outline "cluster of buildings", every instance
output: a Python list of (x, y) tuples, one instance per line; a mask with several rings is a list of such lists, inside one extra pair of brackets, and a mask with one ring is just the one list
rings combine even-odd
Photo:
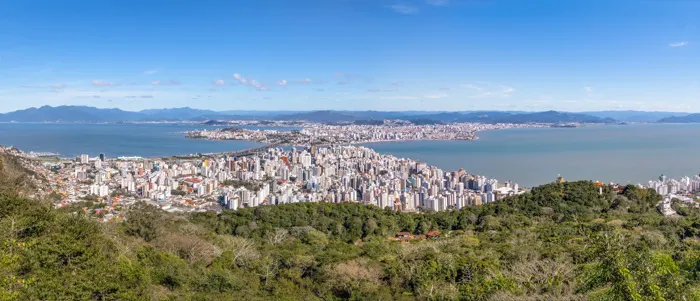
[(504, 197), (524, 192), (515, 184), (470, 174), (463, 170), (449, 172), (422, 162), (380, 154), (369, 148), (360, 146), (313, 147), (296, 149), (270, 148), (252, 155), (240, 157), (222, 155), (172, 159), (108, 158), (103, 155), (95, 157), (83, 155), (73, 159), (63, 159), (57, 162), (44, 162), (39, 171), (48, 180), (50, 187), (45, 190), (59, 193), (54, 205), (61, 207), (88, 200), (98, 200), (107, 204), (99, 210), (105, 221), (120, 218), (122, 208), (138, 201), (147, 201), (167, 211), (197, 211), (230, 209), (303, 202), (354, 202), (406, 212), (442, 211), (493, 202)]
[(273, 130), (266, 130), (256, 129), (254, 130), (242, 128), (216, 128), (218, 129), (209, 130), (205, 129), (185, 132), (186, 137), (196, 139), (221, 140), (247, 140), (266, 143), (274, 143), (286, 138), (289, 139), (292, 135), (291, 131), (284, 135), (285, 131)]
[(417, 125), (402, 123), (387, 123), (379, 125), (357, 125), (353, 124), (339, 125), (331, 125), (316, 123), (304, 123), (301, 130), (286, 131), (269, 129), (265, 130), (253, 129), (230, 128), (207, 130), (199, 130), (186, 132), (187, 137), (194, 138), (216, 140), (247, 140), (275, 144), (303, 145), (324, 144), (350, 144), (389, 141), (422, 140), (477, 140), (475, 133), (479, 131), (528, 127), (542, 127), (547, 125), (533, 124), (499, 124), (461, 123), (426, 125)]
[(676, 194), (688, 194), (688, 193), (692, 194), (700, 192), (700, 175), (697, 175), (692, 178), (688, 177), (683, 177), (679, 180), (667, 178), (665, 175), (661, 175), (656, 181), (649, 181), (647, 188), (651, 188), (661, 195)]
[(695, 200), (700, 196), (700, 175), (697, 175), (692, 178), (686, 176), (681, 178), (678, 180), (669, 178), (662, 174), (657, 180), (647, 182), (649, 186), (639, 185), (642, 188), (649, 188), (653, 189), (665, 198), (658, 204), (659, 211), (666, 216), (676, 216), (677, 212), (671, 207), (673, 199), (679, 200), (686, 206), (700, 207), (700, 203)]

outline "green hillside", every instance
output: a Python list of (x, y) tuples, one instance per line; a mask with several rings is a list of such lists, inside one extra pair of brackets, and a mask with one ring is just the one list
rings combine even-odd
[[(423, 214), (399, 213), (359, 204), (306, 203), (252, 208), (221, 213), (201, 213), (188, 216), (171, 214), (143, 205), (131, 208), (124, 223), (101, 224), (77, 210), (55, 210), (46, 202), (21, 198), (8, 189), (0, 193), (0, 300), (527, 300), (698, 300), (700, 276), (700, 213), (688, 209), (682, 218), (666, 219), (653, 208), (660, 198), (655, 192), (628, 187), (619, 195), (607, 186), (601, 193), (592, 182), (550, 183), (536, 188), (532, 192), (497, 203), (455, 211)], [(415, 239), (403, 242), (388, 239), (403, 231), (416, 235)], [(439, 237), (425, 239), (419, 235), (440, 230)]]

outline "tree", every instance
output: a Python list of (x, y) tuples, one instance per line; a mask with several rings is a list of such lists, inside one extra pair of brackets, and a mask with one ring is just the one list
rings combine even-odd
[(590, 238), (591, 242), (590, 255), (597, 260), (586, 266), (583, 275), (583, 282), (582, 291), (590, 293), (591, 300), (617, 300), (632, 301), (655, 300), (695, 300), (700, 297), (697, 293), (682, 287), (685, 281), (680, 274), (680, 270), (671, 257), (667, 254), (660, 252), (653, 252), (643, 245), (637, 245), (627, 236), (617, 231), (605, 231), (594, 235)]
[(161, 227), (163, 220), (163, 212), (158, 208), (143, 202), (138, 202), (129, 209), (125, 217), (125, 221), (123, 225), (125, 233), (134, 236), (140, 237), (147, 242), (153, 241), (158, 238), (162, 231)]

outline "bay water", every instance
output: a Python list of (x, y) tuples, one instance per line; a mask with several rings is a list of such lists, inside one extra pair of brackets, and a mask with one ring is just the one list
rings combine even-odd
[(228, 152), (260, 146), (265, 144), (249, 141), (230, 140), (226, 141), (215, 141), (186, 138), (183, 132), (198, 129), (213, 129), (214, 127), (186, 124), (76, 124), (42, 123), (0, 123), (0, 145), (9, 146), (14, 146), (24, 151), (47, 152), (59, 153), (61, 157), (74, 157), (84, 153), (94, 157), (103, 152), (107, 157), (128, 156), (154, 157), (216, 152)]
[[(370, 143), (365, 145), (383, 153), (423, 161), (449, 171), (463, 168), (469, 172), (497, 179), (501, 182), (510, 181), (529, 187), (553, 181), (559, 174), (568, 180), (596, 180), (626, 184), (645, 183), (663, 173), (671, 177), (691, 176), (700, 173), (700, 124), (643, 124), (637, 125), (603, 126), (589, 126), (576, 128), (543, 128), (498, 130), (478, 133), (479, 139), (475, 141), (417, 141)], [(186, 138), (182, 132), (195, 129), (212, 128), (199, 125), (177, 124), (58, 124), (36, 123), (1, 123), (0, 128), (0, 145), (12, 145), (26, 151), (56, 152), (65, 157), (73, 157), (84, 153), (93, 156), (104, 153), (108, 156), (134, 156), (151, 157), (218, 152), (227, 152), (256, 147), (263, 144), (249, 141), (212, 141)], [(280, 128), (287, 131), (295, 128)]]
[(697, 175), (700, 171), (700, 124), (636, 124), (608, 126), (588, 126), (576, 128), (544, 128), (514, 129), (480, 132), (476, 141), (428, 141), (373, 143), (366, 145), (382, 153), (420, 160), (447, 170), (463, 168), (468, 172), (498, 179), (501, 183), (508, 180), (530, 187), (554, 181), (559, 174), (567, 180), (594, 180), (624, 184), (647, 184), (648, 180), (656, 179), (662, 174), (676, 178)]

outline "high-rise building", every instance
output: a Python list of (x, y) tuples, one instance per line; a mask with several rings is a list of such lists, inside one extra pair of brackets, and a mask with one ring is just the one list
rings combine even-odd
[(88, 164), (89, 160), (89, 155), (85, 154), (81, 154), (80, 157), (80, 163), (83, 164)]
[(100, 153), (99, 156), (100, 161), (104, 161), (103, 162), (107, 159), (106, 158), (104, 153)]

